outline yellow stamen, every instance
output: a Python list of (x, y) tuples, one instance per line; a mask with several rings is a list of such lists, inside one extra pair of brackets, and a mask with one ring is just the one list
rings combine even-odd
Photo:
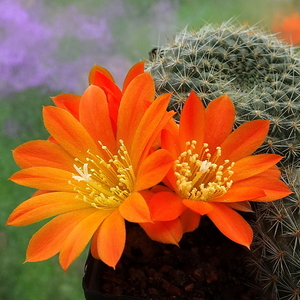
[(89, 150), (87, 153), (86, 162), (82, 162), (77, 159), (74, 160), (81, 166), (73, 165), (79, 175), (73, 175), (72, 177), (79, 182), (85, 182), (85, 185), (74, 185), (74, 189), (78, 194), (78, 198), (79, 198), (97, 208), (102, 209), (106, 209), (117, 208), (134, 190), (135, 177), (132, 166), (130, 157), (123, 141), (119, 140), (120, 146), (117, 154), (113, 155), (108, 148), (100, 143), (101, 147), (104, 151), (108, 158), (108, 159), (92, 154)]
[(179, 195), (186, 199), (205, 201), (210, 201), (225, 194), (232, 185), (233, 181), (230, 179), (234, 172), (231, 170), (234, 165), (234, 161), (231, 164), (229, 160), (224, 160), (223, 164), (218, 164), (218, 161), (222, 154), (221, 148), (217, 146), (215, 155), (212, 157), (208, 148), (208, 144), (204, 143), (202, 151), (200, 154), (194, 153), (197, 143), (196, 141), (186, 142), (186, 151), (181, 153), (175, 163), (175, 175), (177, 180), (176, 182)]

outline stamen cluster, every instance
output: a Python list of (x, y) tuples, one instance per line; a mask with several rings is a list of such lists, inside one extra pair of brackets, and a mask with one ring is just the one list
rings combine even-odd
[(197, 141), (193, 140), (192, 142), (186, 142), (186, 151), (181, 153), (175, 163), (175, 175), (177, 180), (176, 182), (179, 193), (180, 196), (186, 199), (205, 201), (209, 201), (226, 193), (231, 186), (233, 182), (230, 178), (235, 173), (231, 170), (234, 165), (234, 161), (231, 164), (229, 160), (224, 160), (222, 165), (218, 163), (221, 153), (221, 148), (217, 146), (216, 151), (212, 158), (207, 142), (203, 144), (203, 149), (200, 155), (198, 153), (194, 153), (196, 148)]
[(108, 159), (106, 160), (98, 155), (94, 155), (89, 150), (87, 153), (89, 157), (86, 158), (87, 163), (83, 163), (76, 159), (74, 159), (82, 165), (79, 167), (74, 164), (74, 168), (80, 176), (76, 175), (71, 176), (76, 180), (85, 182), (85, 186), (77, 185), (73, 189), (78, 193), (78, 197), (84, 201), (91, 204), (94, 208), (107, 209), (116, 208), (133, 192), (135, 177), (132, 166), (130, 157), (123, 141), (119, 140), (120, 146), (117, 154), (113, 155), (109, 149), (100, 143), (102, 148)]

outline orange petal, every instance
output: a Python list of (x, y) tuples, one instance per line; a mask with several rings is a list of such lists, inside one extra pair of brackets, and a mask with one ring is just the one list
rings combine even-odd
[(182, 231), (181, 223), (178, 218), (174, 220), (168, 221), (158, 221), (154, 223), (144, 223), (140, 224), (140, 225), (151, 239), (158, 242), (169, 244), (173, 244), (178, 245), (179, 242), (182, 237), (183, 232)]
[(253, 211), (249, 202), (248, 201), (244, 201), (242, 202), (236, 202), (230, 203), (226, 203), (227, 206), (233, 209), (245, 212), (253, 212)]
[(144, 114), (147, 107), (145, 102), (152, 102), (155, 95), (155, 91), (153, 79), (149, 73), (143, 73), (132, 80), (126, 89), (121, 100), (119, 109), (118, 120), (118, 125), (117, 140), (122, 139), (127, 147), (132, 144), (132, 142), (134, 135), (142, 117)]
[(57, 96), (51, 98), (56, 106), (60, 108), (62, 108), (68, 111), (77, 119), (79, 119), (79, 105), (81, 98), (79, 95), (69, 94), (61, 94)]
[(275, 165), (271, 167), (267, 170), (261, 173), (259, 173), (259, 176), (264, 176), (271, 177), (280, 178), (281, 174), (281, 172), (279, 168), (277, 168), (279, 167)]
[(175, 124), (175, 125), (171, 130), (163, 129), (161, 133), (161, 147), (169, 151), (174, 159), (175, 160), (177, 159), (180, 153), (178, 140), (179, 138), (179, 128), (177, 124)]
[(70, 265), (82, 252), (90, 240), (97, 229), (103, 221), (111, 212), (107, 210), (97, 210), (93, 213), (82, 220), (78, 222), (68, 235), (62, 245), (60, 252), (59, 261), (63, 269), (65, 272)]
[(163, 94), (154, 101), (146, 111), (137, 127), (134, 132), (131, 147), (129, 148), (131, 154), (133, 167), (135, 168), (138, 164), (140, 160), (142, 161), (149, 153), (150, 149), (164, 127), (167, 124), (174, 114), (173, 112), (165, 112), (170, 99), (171, 94)]
[(134, 78), (143, 73), (144, 73), (144, 67), (145, 63), (146, 62), (142, 61), (133, 66), (128, 72), (124, 81), (122, 91), (124, 92), (129, 84)]
[(97, 71), (96, 73), (95, 71), (95, 76), (93, 81), (92, 84), (97, 86), (99, 87), (105, 92), (107, 99), (110, 115), (112, 122), (112, 126), (115, 133), (116, 133), (116, 127), (118, 115), (118, 111), (120, 103), (122, 97), (122, 93), (118, 86), (114, 83), (113, 78), (109, 76), (107, 76), (108, 74), (104, 72), (104, 73)]
[(7, 225), (19, 226), (23, 226), (31, 224), (53, 216), (75, 210), (87, 208), (91, 207), (90, 205), (76, 198), (77, 193), (57, 192), (52, 192), (50, 193), (46, 193), (35, 196), (27, 200), (22, 203), (12, 212), (7, 221)]
[(103, 90), (98, 87), (94, 85), (89, 86), (82, 96), (79, 111), (80, 121), (92, 137), (97, 144), (100, 140), (103, 145), (108, 147), (112, 153), (116, 153), (116, 142), (109, 114), (108, 106), (106, 96)]
[(252, 154), (264, 141), (267, 135), (269, 127), (270, 121), (262, 120), (255, 120), (244, 123), (240, 126), (229, 135), (221, 145), (222, 153), (220, 160), (228, 159), (235, 162), (242, 158)]
[(232, 169), (234, 172), (233, 176), (231, 178), (234, 182), (245, 179), (246, 178), (254, 176), (267, 170), (273, 166), (282, 159), (282, 157), (278, 155), (274, 154), (262, 154), (258, 155), (248, 156), (241, 159), (236, 162)]
[(74, 186), (69, 183), (70, 180), (72, 180), (72, 173), (63, 170), (47, 167), (34, 167), (21, 170), (12, 175), (9, 179), (18, 184), (38, 189), (45, 190), (72, 192), (74, 191)]
[(69, 234), (72, 229), (83, 219), (87, 217), (91, 214), (97, 209), (93, 208), (89, 208), (83, 210), (75, 211), (63, 214), (56, 217), (49, 222), (45, 225), (38, 231), (34, 234), (29, 243), (26, 255), (26, 262), (33, 262), (45, 260), (53, 256), (59, 252), (63, 243)]
[(202, 201), (192, 200), (188, 199), (184, 199), (183, 202), (184, 205), (191, 209), (191, 210), (196, 212), (201, 215), (204, 215), (208, 213), (213, 210), (213, 207), (210, 203)]
[(182, 202), (182, 198), (171, 192), (159, 192), (153, 195), (148, 203), (152, 218), (153, 221), (167, 221), (172, 220), (179, 217), (186, 209), (186, 207)]
[(205, 136), (204, 140), (206, 144), (207, 142), (212, 155), (216, 148), (221, 145), (221, 144), (233, 130), (233, 126), (235, 118), (235, 109), (233, 104), (228, 95), (224, 95), (210, 102), (205, 110)]
[(36, 140), (25, 143), (19, 146), (13, 151), (13, 155), (16, 162), (21, 168), (35, 167), (39, 166), (56, 168), (71, 172), (74, 171), (74, 158), (67, 153), (62, 147), (47, 141), (41, 140)]
[(243, 217), (242, 217), (236, 212), (224, 204), (219, 203), (217, 204), (213, 204), (214, 209), (210, 212), (207, 215), (221, 232), (230, 239), (237, 243), (245, 246), (249, 248), (253, 238), (253, 232), (251, 226), (247, 223)]
[(284, 182), (283, 182), (278, 178), (263, 176), (255, 176), (241, 181), (239, 181), (233, 184), (232, 188), (251, 187), (256, 187), (260, 188), (265, 192), (266, 196), (267, 197), (263, 197), (256, 199), (253, 200), (255, 201), (270, 201), (280, 199), (285, 197), (292, 193), (292, 192)]
[(95, 78), (97, 73), (102, 73), (106, 77), (112, 82), (114, 82), (114, 79), (110, 72), (106, 69), (98, 65), (94, 65), (92, 69), (90, 70), (89, 75), (89, 84), (92, 85), (96, 80)]
[(118, 106), (118, 105), (122, 96), (122, 93), (118, 86), (116, 85), (110, 76), (107, 76), (108, 74), (101, 71), (96, 71), (94, 75), (94, 76), (92, 84), (97, 86), (101, 88), (106, 94), (109, 99), (113, 102), (115, 103), (113, 104)]
[(144, 160), (142, 162), (139, 168), (136, 176), (135, 191), (138, 191), (150, 188), (162, 181), (165, 176), (174, 162), (169, 152), (163, 149), (160, 149), (155, 151)]
[(62, 109), (54, 107), (44, 107), (44, 122), (46, 127), (49, 132), (59, 144), (63, 146), (73, 157), (81, 159), (83, 161), (85, 161), (87, 150), (91, 151), (94, 155), (99, 154), (99, 148), (90, 135), (80, 122), (73, 117), (70, 113)]
[(263, 189), (258, 187), (248, 186), (250, 187), (236, 187), (233, 185), (225, 194), (219, 197), (215, 198), (212, 199), (211, 202), (222, 202), (227, 203), (244, 201), (253, 200), (258, 198), (263, 197), (266, 195)]
[(120, 215), (121, 213), (122, 217), (128, 221), (137, 223), (140, 222), (150, 222), (152, 221), (147, 203), (141, 194), (137, 192), (136, 192), (127, 197), (119, 207)]
[(119, 210), (115, 210), (111, 215), (104, 220), (95, 234), (93, 238), (92, 243), (91, 250), (94, 257), (98, 257), (106, 264), (114, 268), (119, 260), (123, 252), (125, 244), (126, 234), (125, 227), (125, 223), (123, 218), (119, 212)]
[(181, 215), (179, 219), (180, 219), (182, 226), (183, 233), (187, 232), (191, 232), (198, 228), (200, 221), (201, 217), (202, 216), (197, 213), (191, 210), (192, 209), (186, 209)]
[(180, 152), (186, 151), (186, 142), (194, 140), (198, 141), (197, 142), (197, 148), (202, 148), (204, 142), (205, 122), (205, 113), (204, 106), (201, 100), (199, 99), (194, 91), (192, 91), (186, 101), (183, 108), (180, 119), (179, 136)]

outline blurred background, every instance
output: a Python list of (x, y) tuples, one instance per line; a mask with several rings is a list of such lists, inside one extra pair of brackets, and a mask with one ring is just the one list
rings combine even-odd
[(258, 26), (272, 33), (280, 32), (279, 37), (296, 46), (300, 43), (300, 0), (252, 0), (248, 1), (230, 0), (89, 0), (82, 1), (78, 0), (0, 0), (0, 171), (0, 299), (7, 300), (69, 300), (84, 299), (81, 284), (85, 259), (87, 251), (73, 263), (66, 273), (61, 270), (56, 257), (44, 262), (23, 264), (28, 242), (33, 233), (42, 226), (42, 223), (20, 228), (5, 226), (6, 218), (17, 205), (31, 196), (34, 190), (19, 186), (7, 180), (11, 174), (18, 170), (12, 158), (11, 150), (21, 143), (35, 139), (45, 139), (49, 136), (43, 127), (41, 115), (42, 105), (52, 105), (50, 97), (62, 93), (72, 93), (81, 94), (88, 85), (87, 78), (88, 72), (95, 63), (108, 69), (121, 86), (124, 77), (131, 65), (148, 57), (149, 51), (156, 46), (164, 44), (177, 32), (187, 26), (192, 29), (197, 29), (207, 23), (221, 23), (233, 18), (233, 22)]

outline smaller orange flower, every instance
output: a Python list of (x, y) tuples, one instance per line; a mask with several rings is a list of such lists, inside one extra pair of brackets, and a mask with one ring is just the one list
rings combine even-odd
[(118, 90), (110, 78), (108, 73), (104, 74), (94, 70), (90, 78), (92, 83), (81, 97), (64, 94), (54, 99), (58, 107), (45, 107), (43, 116), (46, 129), (51, 134), (53, 142), (39, 140), (26, 143), (16, 148), (13, 153), (16, 161), (23, 170), (16, 172), (10, 179), (16, 183), (41, 190), (31, 198), (19, 205), (12, 213), (7, 221), (7, 225), (24, 226), (47, 218), (54, 217), (30, 239), (25, 261), (41, 261), (60, 253), (59, 260), (64, 271), (77, 258), (92, 238), (91, 251), (94, 257), (100, 259), (110, 266), (115, 267), (123, 251), (126, 237), (125, 220), (132, 222), (152, 222), (150, 212), (143, 191), (149, 189), (159, 183), (167, 173), (173, 163), (171, 155), (164, 149), (155, 150), (153, 147), (161, 131), (175, 113), (166, 111), (171, 94), (162, 95), (154, 101), (155, 92), (153, 78), (147, 73), (140, 72), (140, 64), (129, 73), (125, 83), (124, 93)]
[[(205, 110), (200, 99), (192, 92), (186, 102), (181, 115), (180, 124), (177, 130), (164, 131), (162, 137), (162, 148), (171, 152), (175, 161), (174, 165), (164, 181), (169, 188), (175, 191), (174, 202), (179, 195), (187, 209), (182, 213), (181, 217), (183, 232), (194, 230), (199, 224), (201, 215), (207, 215), (224, 235), (236, 242), (249, 247), (252, 241), (253, 232), (250, 226), (235, 210), (252, 211), (248, 201), (272, 201), (286, 196), (292, 192), (287, 187), (280, 179), (280, 171), (275, 165), (282, 157), (272, 154), (251, 155), (265, 140), (269, 127), (269, 121), (259, 120), (247, 122), (232, 132), (235, 116), (235, 111), (233, 103), (226, 95), (213, 100)], [(170, 192), (168, 197), (173, 197)]]
[(278, 37), (291, 44), (295, 46), (299, 45), (300, 43), (300, 15), (297, 11), (289, 15), (287, 15), (277, 14), (274, 18), (272, 27), (272, 31), (279, 35), (278, 36)]

